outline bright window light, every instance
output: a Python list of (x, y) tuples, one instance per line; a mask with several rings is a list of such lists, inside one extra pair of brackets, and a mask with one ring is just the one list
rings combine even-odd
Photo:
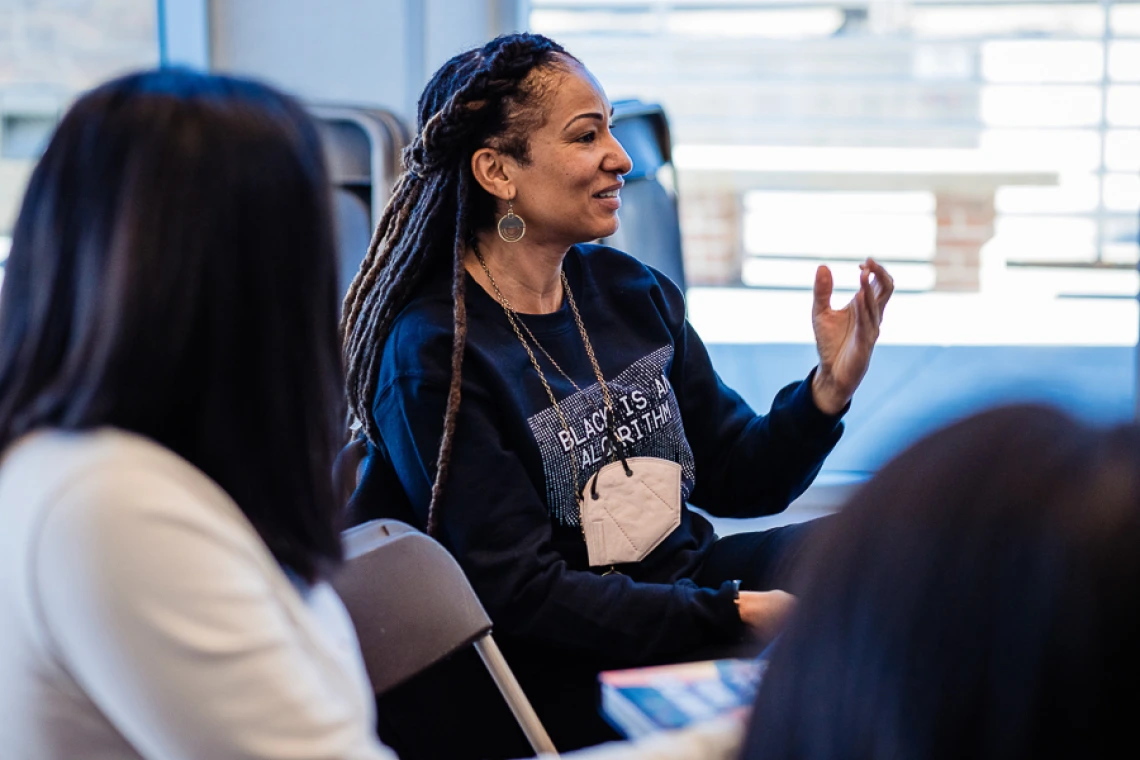
[[(744, 249), (751, 254), (802, 256), (835, 256), (847, 258), (861, 258), (874, 255), (927, 260), (932, 256), (935, 236), (934, 199), (932, 194), (923, 192), (909, 193), (777, 192), (758, 191), (745, 194), (744, 202)], [(818, 224), (820, 218), (828, 219), (827, 224)]]
[(1115, 3), (1111, 11), (1111, 27), (1114, 34), (1118, 36), (1140, 36), (1140, 4), (1132, 3)]
[[(745, 285), (774, 289), (794, 289), (805, 290), (811, 287), (818, 265), (827, 265), (832, 272), (835, 291), (852, 292), (857, 289), (860, 275), (859, 262), (840, 259), (806, 260), (789, 260), (754, 258), (743, 262), (742, 281)], [(890, 273), (899, 291), (929, 291), (935, 284), (936, 275), (934, 266), (928, 263), (890, 262)]]
[(1096, 231), (1096, 220), (1089, 218), (1069, 217), (1005, 216), (996, 219), (994, 237), (989, 245), (1007, 260), (1042, 262), (1090, 262), (1095, 260)]
[(1140, 206), (1140, 176), (1133, 174), (1108, 174), (1104, 180), (1104, 201), (1107, 209), (1117, 211), (1130, 211), (1135, 212)]
[(1104, 65), (1102, 45), (1098, 42), (1087, 41), (1017, 40), (983, 42), (981, 47), (982, 75), (988, 82), (1005, 83), (1097, 82), (1103, 78)]
[(698, 11), (678, 10), (669, 14), (666, 28), (669, 33), (684, 36), (713, 37), (799, 38), (812, 37), (825, 37), (834, 34), (844, 23), (844, 15), (838, 7), (796, 10), (702, 10)]
[(1108, 90), (1107, 116), (1109, 124), (1116, 126), (1140, 126), (1140, 86), (1112, 86)]
[(1140, 130), (1111, 130), (1107, 132), (1105, 148), (1107, 169), (1120, 171), (1140, 171)]
[(1095, 174), (1087, 172), (1061, 174), (1057, 185), (1052, 187), (1026, 187), (1008, 186), (998, 188), (995, 197), (995, 208), (998, 213), (1056, 213), (1067, 214), (1092, 212), (1096, 210), (1099, 199), (1099, 183)]
[(1109, 52), (1108, 69), (1110, 78), (1116, 81), (1140, 81), (1140, 41), (1133, 40), (1119, 41), (1109, 43)]
[(531, 12), (531, 25), (535, 30), (561, 34), (588, 33), (626, 35), (649, 34), (659, 31), (660, 22), (653, 14), (635, 11), (623, 12), (602, 10), (572, 11), (553, 9), (536, 9)]
[(1102, 36), (1104, 28), (1104, 11), (1096, 5), (1060, 4), (989, 6), (983, 3), (953, 7), (927, 7), (912, 4), (910, 27), (918, 37), (964, 37), (1047, 34)]
[(1065, 87), (985, 86), (981, 94), (981, 120), (985, 125), (1018, 127), (1027, 126), (1061, 127), (1092, 126), (1099, 124), (1101, 119), (1101, 93), (1098, 88), (1075, 86)]
[(979, 147), (985, 153), (1002, 156), (1012, 162), (1036, 163), (1066, 171), (1081, 170), (1093, 171), (1099, 166), (1101, 145), (1099, 133), (1093, 130), (1037, 129), (986, 129), (980, 134)]

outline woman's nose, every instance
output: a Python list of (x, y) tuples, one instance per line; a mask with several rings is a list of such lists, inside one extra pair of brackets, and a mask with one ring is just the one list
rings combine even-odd
[(603, 167), (606, 171), (611, 171), (618, 174), (628, 174), (632, 169), (632, 161), (630, 157), (616, 138), (611, 133), (612, 149), (607, 155), (607, 162)]

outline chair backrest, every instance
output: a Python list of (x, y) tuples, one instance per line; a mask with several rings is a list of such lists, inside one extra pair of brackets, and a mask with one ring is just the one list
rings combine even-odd
[[(368, 452), (368, 445), (365, 438), (355, 438), (342, 448), (335, 459), (333, 469), (333, 477), (339, 501), (342, 506), (347, 506), (356, 490), (360, 481), (361, 469)], [(359, 520), (349, 523), (353, 525), (364, 520)]]
[(684, 290), (685, 282), (682, 242), (671, 152), (671, 141), (668, 122), (661, 106), (632, 100), (614, 102), (613, 132), (632, 159), (632, 171), (625, 176), (626, 184), (622, 192), (621, 225), (617, 232), (603, 242), (628, 253), (661, 271)]
[(374, 520), (344, 531), (346, 563), (332, 583), (344, 602), (356, 628), (370, 680), (377, 695), (389, 690), (440, 660), (486, 635), (492, 629), (490, 620), (457, 562), (438, 542), (410, 526), (394, 520)]
[(314, 106), (309, 109), (315, 118), (334, 189), (334, 204), (340, 256), (339, 284), (343, 295), (358, 270), (365, 254), (375, 226), (379, 220), (401, 167), (401, 152), (410, 139), (406, 125), (395, 115), (382, 109), (324, 106)]
[(343, 298), (358, 270), (370, 243), (373, 226), (368, 206), (365, 201), (352, 191), (339, 187), (334, 187), (332, 195), (334, 219), (337, 238), (338, 260), (337, 284), (339, 294)]

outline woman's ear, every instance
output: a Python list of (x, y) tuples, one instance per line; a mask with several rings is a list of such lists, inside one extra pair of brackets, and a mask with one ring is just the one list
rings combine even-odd
[(471, 164), (472, 172), (475, 179), (485, 191), (495, 197), (505, 201), (512, 200), (517, 195), (517, 190), (510, 176), (512, 167), (506, 157), (494, 149), (485, 147), (478, 150), (472, 155)]

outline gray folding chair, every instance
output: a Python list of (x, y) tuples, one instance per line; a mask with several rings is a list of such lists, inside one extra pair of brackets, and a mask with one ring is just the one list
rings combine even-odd
[(557, 754), (552, 742), (491, 636), (492, 624), (461, 568), (448, 551), (432, 538), (400, 521), (384, 519), (367, 522), (343, 532), (346, 563), (333, 582), (354, 623), (374, 691), (380, 695), (467, 645), (473, 644), (536, 754)]
[(407, 127), (396, 115), (382, 109), (341, 106), (311, 106), (310, 111), (315, 118), (333, 188), (334, 211), (340, 257), (339, 285), (341, 295), (345, 294), (365, 255), (375, 226), (379, 221), (393, 185), (401, 170), (401, 152), (410, 139)]

